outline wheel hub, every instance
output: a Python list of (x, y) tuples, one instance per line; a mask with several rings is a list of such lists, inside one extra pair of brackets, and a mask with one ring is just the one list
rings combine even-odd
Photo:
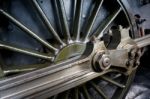
[(60, 50), (56, 56), (54, 61), (55, 63), (66, 60), (75, 56), (82, 55), (85, 50), (86, 46), (86, 44), (82, 43), (75, 43), (73, 44), (69, 44), (69, 45), (64, 47)]

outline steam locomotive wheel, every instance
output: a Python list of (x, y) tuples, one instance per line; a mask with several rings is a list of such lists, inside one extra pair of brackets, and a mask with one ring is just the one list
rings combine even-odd
[[(104, 60), (103, 65), (105, 66), (100, 65), (100, 72), (97, 72), (97, 63), (94, 63), (94, 66), (92, 69), (91, 61), (93, 57), (90, 56), (93, 51), (97, 53), (94, 46), (98, 43), (91, 44), (91, 42), (100, 42), (104, 41), (107, 50), (115, 50), (121, 41), (121, 34), (118, 33), (120, 24), (124, 28), (130, 27), (131, 37), (134, 38), (134, 33), (132, 29), (132, 23), (125, 7), (121, 0), (0, 0), (0, 72), (0, 98), (35, 98), (66, 99), (121, 99), (125, 96), (127, 91), (129, 88), (135, 73), (136, 69), (131, 71), (131, 73), (127, 73), (126, 70), (108, 65), (110, 61), (107, 55), (95, 57), (95, 59), (100, 58)], [(93, 68), (94, 68), (95, 72), (93, 72)]]

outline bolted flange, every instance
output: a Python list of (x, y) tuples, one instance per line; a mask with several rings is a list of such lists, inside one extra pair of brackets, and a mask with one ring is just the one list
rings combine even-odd
[(127, 66), (131, 66), (133, 68), (137, 68), (139, 66), (140, 62), (141, 52), (140, 48), (137, 47), (139, 46), (127, 44), (128, 45), (124, 46), (124, 48), (128, 48), (128, 56), (129, 58), (126, 64)]

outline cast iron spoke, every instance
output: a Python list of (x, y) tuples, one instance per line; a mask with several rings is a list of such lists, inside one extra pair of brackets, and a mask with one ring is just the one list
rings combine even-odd
[(2, 68), (0, 66), (0, 77), (3, 77), (4, 75)]
[(11, 21), (22, 30), (30, 35), (42, 44), (48, 48), (56, 52), (57, 52), (58, 49), (55, 48), (43, 39), (37, 35), (37, 34), (33, 32), (21, 23), (16, 19), (6, 12), (4, 10), (0, 9), (0, 13), (4, 15), (6, 17)]
[(3, 77), (4, 76), (4, 72), (2, 66), (5, 66), (5, 63), (1, 60), (3, 60), (1, 54), (0, 57), (0, 77)]
[(27, 67), (29, 68), (16, 69), (18, 68), (14, 69), (6, 70), (3, 70), (5, 75), (7, 75), (17, 73), (27, 72), (35, 70), (37, 68), (31, 68)]
[(29, 49), (27, 49), (15, 46), (16, 45), (9, 44), (5, 42), (0, 41), (0, 48), (3, 49), (11, 50), (12, 51), (25, 54), (36, 57), (43, 59), (44, 59), (52, 61), (53, 59), (54, 58), (47, 55), (44, 53), (43, 53)]
[(99, 26), (94, 34), (95, 36), (96, 34), (97, 38), (99, 38), (104, 34), (102, 34), (114, 20), (118, 15), (121, 11), (123, 9), (120, 8), (115, 11), (104, 20), (102, 24), (99, 25), (101, 26)]
[(99, 86), (98, 86), (93, 82), (91, 81), (90, 83), (92, 86), (98, 93), (100, 95), (105, 99), (108, 99), (107, 95), (101, 90)]
[(43, 64), (40, 63), (38, 64), (32, 64), (28, 65), (14, 66), (8, 66), (7, 68), (3, 68), (4, 74), (7, 75), (14, 73), (28, 72), (31, 71), (45, 67), (50, 64), (48, 63), (44, 63), (46, 64), (41, 63)]
[(52, 99), (58, 99), (58, 95), (55, 95), (55, 97), (54, 95)]
[[(77, 2), (78, 0), (73, 0), (73, 4), (72, 5), (73, 5), (73, 9), (72, 10), (73, 10), (73, 13), (72, 13), (72, 19), (73, 21), (72, 21), (74, 25), (74, 20), (76, 16), (75, 16), (75, 14), (77, 10), (76, 9), (78, 9), (76, 8), (77, 7)], [(71, 27), (73, 31), (73, 27)], [(80, 0), (79, 1), (80, 1)]]
[(125, 85), (119, 83), (105, 76), (101, 76), (102, 79), (108, 82), (117, 86), (121, 88), (125, 88)]
[(75, 9), (75, 16), (74, 14), (75, 18), (72, 20), (74, 20), (73, 23), (73, 31), (72, 31), (75, 37), (75, 40), (78, 41), (80, 36), (80, 27), (81, 17), (82, 11), (83, 1), (85, 0), (77, 0), (76, 6)]
[(73, 21), (75, 19), (75, 15), (76, 11), (77, 3), (78, 0), (74, 0), (73, 3)]
[(65, 92), (64, 99), (69, 99), (70, 90), (69, 92), (69, 90)]
[(86, 85), (83, 85), (82, 89), (83, 87), (83, 92), (85, 99), (91, 99), (88, 91)]
[(46, 15), (43, 11), (41, 7), (39, 5), (37, 1), (38, 0), (32, 0), (34, 6), (37, 11), (43, 20), (45, 24), (50, 32), (51, 33), (53, 34), (57, 41), (61, 43), (62, 45), (66, 45), (64, 43), (59, 36), (52, 26), (49, 20)]
[(73, 99), (79, 99), (79, 92), (78, 88), (75, 88), (74, 90), (74, 94)]
[(67, 17), (66, 14), (63, 0), (54, 0), (56, 7), (58, 13), (57, 13), (59, 18), (62, 29), (63, 33), (65, 34), (66, 38), (68, 41), (68, 43), (71, 39), (71, 38), (68, 25), (67, 21)]
[(93, 26), (99, 11), (102, 5), (103, 1), (104, 0), (96, 0), (95, 2), (95, 6), (87, 22), (87, 27), (86, 25), (85, 31), (86, 35), (84, 40), (85, 42), (88, 38)]

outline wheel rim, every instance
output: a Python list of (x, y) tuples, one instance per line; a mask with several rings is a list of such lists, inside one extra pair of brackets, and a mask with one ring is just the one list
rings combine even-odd
[[(60, 63), (65, 60), (78, 56), (80, 57), (86, 49), (87, 44), (93, 36), (98, 37), (96, 38), (101, 39), (104, 33), (108, 31), (112, 26), (116, 26), (121, 25), (124, 27), (128, 27), (129, 25), (128, 18), (122, 7), (120, 0), (116, 1), (98, 0), (93, 1), (91, 0), (87, 1), (83, 0), (66, 1), (60, 0), (48, 1), (38, 1), (34, 0), (30, 1), (21, 1), (17, 0), (6, 3), (7, 6), (11, 6), (5, 8), (5, 2), (0, 11), (1, 16), (6, 20), (9, 20), (6, 27), (1, 27), (2, 29), (0, 46), (3, 53), (1, 54), (2, 66), (2, 76), (27, 72), (46, 67), (49, 65)], [(90, 97), (87, 90), (88, 90), (84, 84), (81, 88), (84, 94), (81, 98), (85, 97), (87, 99)], [(29, 44), (32, 42), (26, 42), (21, 40), (23, 36), (28, 40), (35, 43)], [(111, 80), (111, 83), (119, 85), (121, 88), (121, 84)], [(104, 98), (108, 98), (102, 91), (100, 95)], [(89, 86), (93, 86), (97, 90), (95, 86), (98, 86), (92, 82)], [(22, 13), (23, 17), (20, 17), (20, 14), (17, 13), (20, 11), (23, 10)], [(21, 9), (19, 10), (15, 10), (17, 9), (16, 5), (20, 5)], [(28, 61), (22, 62), (18, 62), (19, 57), (21, 61), (25, 59)], [(28, 7), (21, 7), (26, 4), (29, 4)], [(14, 56), (10, 62), (9, 56)], [(17, 38), (15, 36), (20, 37), (20, 40), (15, 40)], [(40, 24), (40, 29), (37, 25), (38, 21)], [(14, 37), (12, 33), (18, 32)], [(121, 92), (119, 96), (125, 93), (124, 91)], [(51, 9), (52, 12), (48, 12), (48, 8)], [(124, 16), (122, 20), (120, 20), (120, 16)], [(112, 3), (113, 7), (110, 7), (110, 3)], [(102, 79), (104, 79), (108, 81), (107, 77)], [(30, 18), (26, 18), (29, 14)], [(27, 39), (30, 35), (31, 39)], [(111, 49), (115, 49), (114, 45)], [(23, 65), (21, 67), (15, 65)], [(65, 94), (67, 98), (68, 92)], [(7, 34), (2, 33), (7, 31)], [(18, 47), (15, 45), (21, 46), (23, 47)], [(32, 32), (36, 30), (38, 32)], [(51, 34), (45, 34), (49, 32)], [(25, 54), (22, 56), (19, 54)], [(45, 6), (47, 4), (47, 9)], [(8, 34), (10, 36), (7, 38)], [(13, 55), (8, 53), (13, 53)], [(103, 16), (100, 14), (103, 13)], [(45, 35), (42, 32), (44, 31)], [(32, 9), (32, 11), (28, 10)], [(133, 75), (131, 74), (129, 77)], [(29, 36), (25, 35), (28, 34)], [(0, 1), (3, 2), (5, 1)], [(35, 21), (30, 21), (33, 20)], [(112, 42), (115, 43), (117, 42)]]

